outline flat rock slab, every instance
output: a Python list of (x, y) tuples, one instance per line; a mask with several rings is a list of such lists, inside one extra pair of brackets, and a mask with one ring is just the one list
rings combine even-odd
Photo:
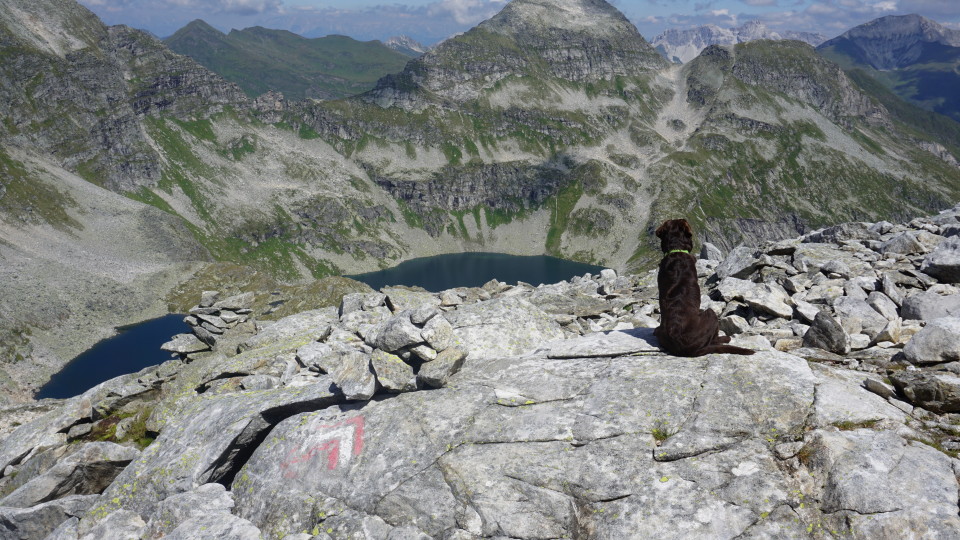
[(220, 480), (231, 471), (233, 461), (247, 446), (252, 445), (273, 422), (302, 411), (328, 407), (343, 400), (343, 396), (332, 392), (332, 380), (325, 376), (316, 384), (300, 387), (220, 395), (196, 399), (172, 421), (167, 423), (159, 437), (123, 471), (104, 493), (94, 513), (105, 514), (121, 508), (135, 511), (145, 518), (150, 516), (159, 502), (173, 495), (190, 491), (203, 484)]
[(489, 301), (463, 306), (444, 315), (454, 328), (454, 345), (462, 346), (472, 359), (511, 356), (522, 354), (533, 350), (543, 343), (564, 337), (555, 319), (527, 301), (516, 298), (499, 298)]
[(552, 359), (577, 358), (611, 357), (643, 353), (655, 354), (661, 352), (657, 339), (653, 334), (653, 329), (645, 328), (628, 330), (620, 330), (588, 334), (577, 338), (553, 341), (546, 344), (538, 353), (542, 353)]

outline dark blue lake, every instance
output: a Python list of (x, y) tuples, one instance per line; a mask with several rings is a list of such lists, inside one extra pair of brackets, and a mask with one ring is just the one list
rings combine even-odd
[(553, 283), (588, 273), (597, 274), (603, 267), (546, 256), (520, 256), (492, 253), (456, 253), (415, 259), (401, 263), (395, 267), (376, 272), (347, 276), (367, 284), (376, 290), (389, 285), (419, 286), (433, 293), (456, 287), (478, 287), (494, 278), (504, 283), (515, 284), (520, 280), (534, 285)]
[[(410, 260), (389, 269), (349, 277), (368, 284), (376, 290), (389, 285), (418, 286), (433, 292), (459, 287), (479, 287), (493, 278), (511, 285), (521, 281), (537, 285), (541, 283), (553, 283), (588, 273), (597, 274), (603, 267), (546, 256), (519, 256), (491, 253), (459, 253)], [(189, 327), (183, 321), (184, 316), (174, 314), (119, 329), (118, 335), (100, 342), (74, 359), (37, 392), (36, 398), (67, 398), (80, 394), (102, 382), (121, 375), (136, 372), (146, 367), (159, 364), (171, 358), (170, 352), (160, 350), (160, 346), (176, 334), (190, 332)]]
[(125, 374), (137, 372), (146, 367), (159, 364), (171, 358), (171, 353), (160, 350), (160, 346), (176, 334), (190, 331), (189, 326), (183, 322), (184, 315), (173, 314), (118, 329), (119, 335), (103, 340), (74, 359), (55, 375), (36, 394), (36, 399), (49, 398), (68, 398), (79, 394), (106, 380)]

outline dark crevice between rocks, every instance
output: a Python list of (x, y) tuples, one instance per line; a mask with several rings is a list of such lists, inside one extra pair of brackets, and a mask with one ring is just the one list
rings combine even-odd
[(251, 374), (250, 373), (232, 372), (224, 372), (211, 379), (206, 381), (195, 388), (194, 391), (198, 394), (202, 394), (211, 388), (213, 382), (220, 380), (238, 377), (245, 377)]
[(287, 418), (302, 413), (318, 411), (333, 406), (343, 404), (343, 397), (340, 393), (308, 401), (286, 404), (262, 411), (258, 416), (251, 420), (247, 426), (231, 443), (219, 458), (213, 462), (202, 477), (206, 475), (206, 483), (218, 483), (224, 486), (229, 490), (236, 476), (242, 468), (250, 459), (255, 451), (264, 441), (275, 426)]
[(686, 453), (682, 453), (671, 455), (664, 453), (657, 455), (655, 452), (654, 461), (660, 463), (668, 463), (693, 458), (697, 458), (716, 453), (720, 453), (728, 450), (740, 442), (740, 441), (730, 443), (709, 448), (703, 450)]

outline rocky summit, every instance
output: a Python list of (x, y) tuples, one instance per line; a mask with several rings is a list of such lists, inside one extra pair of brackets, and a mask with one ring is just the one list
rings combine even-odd
[(723, 331), (757, 354), (679, 358), (661, 352), (653, 335), (658, 319), (656, 274), (619, 275), (613, 269), (548, 285), (490, 283), (435, 293), (401, 287), (345, 295), (339, 307), (301, 312), (269, 323), (249, 318), (254, 294), (230, 296), (207, 290), (187, 319), (194, 333), (176, 336), (166, 345), (178, 358), (107, 382), (69, 400), (50, 400), (3, 409), (0, 450), (0, 537), (59, 540), (118, 538), (234, 539), (421, 538), (952, 538), (960, 535), (960, 484), (960, 212), (960, 207), (904, 224), (851, 222), (815, 231), (799, 238), (732, 250), (725, 256), (705, 242), (697, 266), (702, 285), (702, 307), (719, 313)]

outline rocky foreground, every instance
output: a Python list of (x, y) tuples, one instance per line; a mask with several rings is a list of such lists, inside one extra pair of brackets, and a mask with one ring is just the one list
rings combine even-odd
[(934, 217), (903, 225), (850, 223), (758, 248), (739, 247), (724, 258), (707, 244), (698, 263), (704, 282), (704, 306), (717, 310), (733, 343), (759, 350), (754, 356), (673, 357), (660, 352), (651, 331), (657, 324), (655, 275), (618, 276), (612, 271), (541, 287), (497, 283), (434, 294), (402, 288), (347, 295), (339, 307), (302, 312), (269, 324), (248, 319), (253, 295), (222, 298), (207, 292), (189, 317), (195, 333), (178, 336), (165, 346), (180, 358), (104, 383), (78, 397), (6, 410), (0, 420), (0, 537), (13, 539), (212, 538), (226, 539), (421, 538), (955, 538), (960, 536), (960, 459), (960, 260), (960, 206)]

